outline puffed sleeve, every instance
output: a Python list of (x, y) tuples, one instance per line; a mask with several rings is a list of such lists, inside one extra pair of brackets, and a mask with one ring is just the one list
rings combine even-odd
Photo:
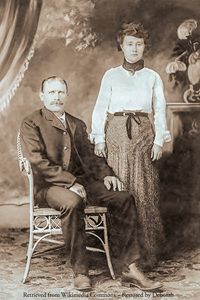
[(92, 131), (90, 135), (90, 138), (91, 142), (95, 143), (95, 144), (104, 142), (105, 140), (105, 126), (109, 105), (112, 91), (111, 84), (110, 72), (108, 70), (104, 75), (102, 79), (100, 88), (96, 103), (93, 111), (92, 118)]
[(160, 146), (163, 146), (164, 142), (168, 142), (172, 140), (171, 139), (170, 133), (167, 129), (166, 118), (166, 102), (163, 89), (163, 83), (159, 75), (156, 72), (155, 79), (155, 80), (153, 88), (153, 103), (154, 117), (155, 135), (154, 144), (156, 144)]

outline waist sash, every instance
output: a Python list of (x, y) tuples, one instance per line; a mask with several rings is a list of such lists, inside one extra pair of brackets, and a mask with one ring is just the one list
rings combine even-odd
[(132, 127), (131, 123), (131, 119), (133, 119), (138, 125), (138, 127), (141, 123), (141, 121), (140, 117), (147, 117), (148, 115), (147, 113), (141, 112), (116, 112), (115, 111), (114, 116), (125, 116), (123, 117), (127, 116), (126, 125), (127, 134), (129, 139), (132, 139), (131, 132)]

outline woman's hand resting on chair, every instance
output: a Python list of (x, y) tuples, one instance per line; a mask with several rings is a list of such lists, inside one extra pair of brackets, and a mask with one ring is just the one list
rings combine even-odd
[(95, 144), (95, 147), (94, 152), (97, 156), (106, 158), (107, 156), (107, 151), (106, 144), (104, 141), (103, 143), (99, 143)]

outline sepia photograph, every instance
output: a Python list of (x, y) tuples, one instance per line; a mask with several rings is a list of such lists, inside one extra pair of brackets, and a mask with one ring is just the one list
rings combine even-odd
[(67, 299), (114, 300), (118, 299), (193, 300), (200, 299), (200, 18), (200, 0), (0, 0), (0, 139), (1, 156), (0, 165), (0, 300), (51, 299)]

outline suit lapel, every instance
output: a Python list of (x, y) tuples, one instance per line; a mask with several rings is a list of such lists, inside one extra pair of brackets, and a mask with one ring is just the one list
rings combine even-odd
[(68, 126), (69, 126), (69, 129), (72, 135), (73, 140), (74, 140), (74, 136), (76, 128), (76, 124), (72, 117), (67, 113), (65, 113), (66, 117), (66, 121)]
[(50, 121), (52, 126), (62, 130), (65, 131), (66, 129), (62, 123), (54, 114), (54, 113), (45, 108), (44, 109), (43, 107), (42, 112), (46, 120)]
[(69, 127), (69, 133), (71, 137), (71, 141), (75, 151), (82, 166), (86, 173), (87, 168), (80, 155), (79, 154), (79, 153), (76, 146), (74, 138), (76, 127), (76, 123), (72, 117), (68, 114), (66, 112), (66, 121)]

